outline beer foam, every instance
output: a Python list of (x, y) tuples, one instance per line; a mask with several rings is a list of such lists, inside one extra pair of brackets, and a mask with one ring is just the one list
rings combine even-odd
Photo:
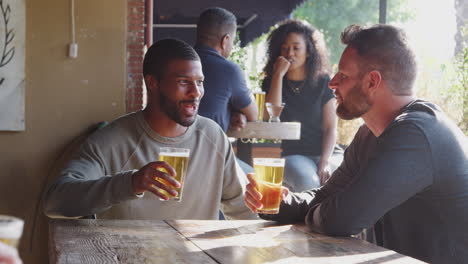
[(4, 215), (0, 215), (0, 238), (11, 239), (18, 239), (21, 237), (23, 229), (24, 223), (22, 219), (11, 216)]
[(178, 157), (189, 157), (189, 152), (160, 152), (159, 155), (163, 156)]
[(254, 165), (266, 166), (275, 167), (284, 167), (285, 160), (281, 158), (254, 158), (253, 161)]

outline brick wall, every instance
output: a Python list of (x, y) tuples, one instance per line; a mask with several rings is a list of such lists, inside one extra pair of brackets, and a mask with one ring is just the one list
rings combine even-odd
[(142, 70), (142, 63), (144, 55), (144, 36), (145, 2), (144, 0), (128, 0), (127, 25), (127, 62), (126, 107), (126, 111), (130, 112), (142, 109), (144, 102), (144, 94)]

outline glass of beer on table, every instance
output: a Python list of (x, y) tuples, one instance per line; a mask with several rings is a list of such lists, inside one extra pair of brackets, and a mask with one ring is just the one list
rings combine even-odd
[(254, 158), (253, 160), (255, 175), (255, 179), (257, 183), (258, 190), (262, 195), (261, 203), (263, 204), (262, 209), (257, 210), (258, 213), (265, 214), (277, 214), (279, 211), (279, 207), (281, 200), (282, 191), (281, 190), (284, 172), (284, 168), (285, 160), (281, 158)]
[[(172, 199), (176, 201), (181, 201), (185, 177), (188, 165), (190, 150), (184, 148), (162, 147), (159, 153), (159, 161), (164, 161), (175, 169), (176, 173), (175, 179), (181, 184), (181, 188), (173, 188), (178, 192), (177, 196), (173, 196), (161, 189), (160, 191)], [(162, 179), (157, 178), (157, 180), (166, 185), (170, 185)], [(168, 173), (163, 167), (158, 169), (164, 172)]]
[(266, 93), (262, 91), (258, 91), (258, 90), (254, 92), (254, 95), (258, 109), (258, 121), (261, 122), (263, 121), (264, 111), (265, 99), (265, 95)]
[(2, 242), (11, 246), (17, 248), (23, 231), (24, 222), (22, 219), (11, 216), (5, 215), (0, 215), (0, 242)]

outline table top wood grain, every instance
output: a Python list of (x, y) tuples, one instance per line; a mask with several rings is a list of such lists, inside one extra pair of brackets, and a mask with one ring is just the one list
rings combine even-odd
[(51, 263), (234, 263), (258, 264), (263, 263), (348, 263), (423, 263), (417, 260), (355, 238), (344, 238), (330, 237), (311, 232), (303, 225), (279, 225), (274, 222), (259, 220), (231, 221), (197, 220), (146, 221), (142, 220), (57, 220), (50, 220), (49, 237), (49, 253)]
[(238, 131), (232, 130), (228, 130), (226, 134), (230, 137), (239, 138), (246, 138), (269, 139), (281, 139), (296, 140), (300, 139), (300, 135), (301, 123), (297, 122), (247, 122), (245, 127)]

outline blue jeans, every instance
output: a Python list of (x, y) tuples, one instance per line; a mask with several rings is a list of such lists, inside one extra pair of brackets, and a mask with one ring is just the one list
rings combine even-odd
[[(289, 156), (284, 156), (285, 160), (285, 170), (284, 174), (283, 185), (287, 187), (294, 192), (300, 192), (320, 187), (320, 180), (318, 174), (318, 167), (320, 160), (320, 156), (291, 155), (287, 155)], [(332, 172), (341, 164), (343, 157), (342, 153), (333, 153), (329, 160), (329, 164)]]

